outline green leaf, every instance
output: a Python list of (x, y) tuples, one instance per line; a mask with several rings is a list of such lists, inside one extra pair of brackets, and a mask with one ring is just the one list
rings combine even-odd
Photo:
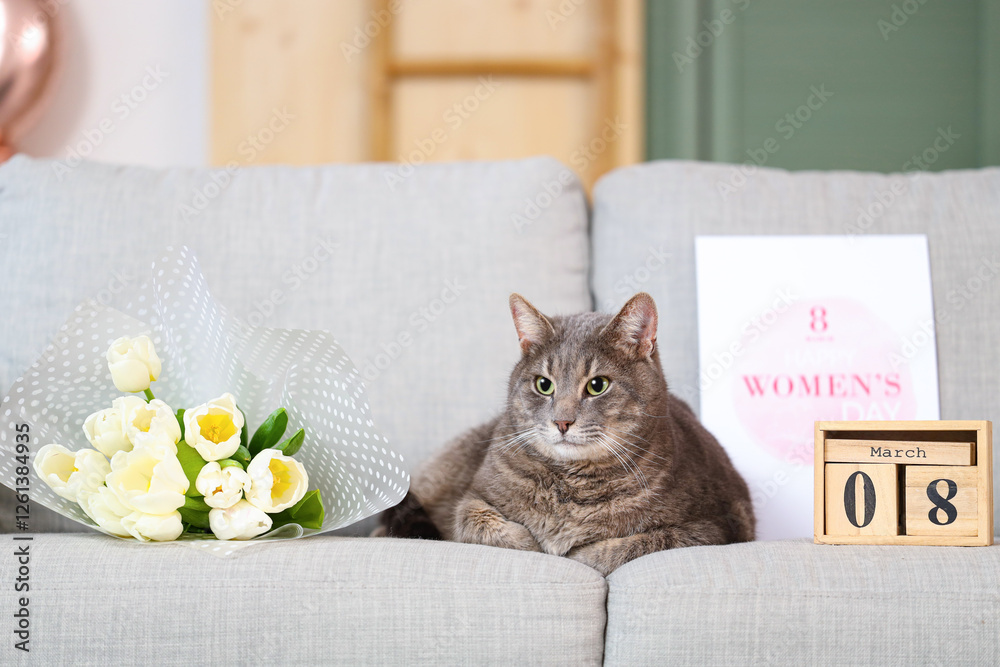
[(250, 453), (246, 447), (240, 446), (234, 454), (230, 458), (240, 464), (245, 469), (251, 459)]
[(240, 467), (242, 470), (244, 467), (240, 462), (232, 459), (223, 459), (218, 461), (221, 469), (224, 469), (228, 467)]
[(241, 431), (241, 446), (245, 448), (249, 445), (248, 427), (245, 413), (237, 407), (243, 417), (244, 422)]
[(264, 449), (272, 447), (279, 442), (287, 427), (288, 419), (287, 414), (284, 408), (278, 408), (264, 421), (256, 431), (250, 441), (248, 449), (252, 457)]
[(185, 426), (183, 417), (185, 412), (185, 409), (178, 409), (176, 413), (176, 418), (180, 427), (181, 435), (181, 439), (183, 440), (185, 436)]
[(299, 451), (304, 441), (305, 434), (304, 429), (299, 429), (292, 437), (275, 446), (274, 449), (281, 451), (285, 456), (292, 456)]
[(207, 513), (212, 509), (202, 498), (185, 497), (184, 508)]
[(190, 524), (199, 528), (210, 528), (209, 513), (187, 508), (188, 507), (182, 507), (177, 510), (181, 515), (183, 522)]
[(319, 489), (308, 492), (297, 504), (281, 512), (272, 515), (272, 529), (292, 523), (298, 524), (304, 528), (321, 529), (325, 515), (325, 509), (323, 505)]
[(182, 439), (177, 444), (177, 456), (186, 475), (189, 481), (189, 488), (185, 495), (189, 497), (201, 497), (202, 494), (198, 492), (195, 483), (198, 475), (207, 462), (198, 454), (197, 450), (190, 446)]

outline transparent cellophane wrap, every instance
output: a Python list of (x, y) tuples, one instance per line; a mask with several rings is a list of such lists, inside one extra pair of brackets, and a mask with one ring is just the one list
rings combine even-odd
[[(178, 541), (223, 556), (249, 544), (302, 537), (345, 527), (399, 503), (410, 482), (401, 456), (393, 451), (374, 425), (359, 372), (329, 332), (249, 327), (225, 311), (211, 296), (195, 255), (186, 247), (168, 250), (153, 264), (151, 276), (113, 308), (91, 299), (79, 305), (38, 361), (18, 379), (0, 405), (0, 483), (16, 488), (16, 425), (27, 423), (30, 428), (30, 458), (45, 444), (56, 443), (75, 451), (90, 446), (81, 425), (89, 414), (108, 407), (121, 393), (114, 387), (105, 356), (110, 343), (121, 336), (149, 335), (164, 365), (159, 379), (151, 390), (175, 410), (193, 408), (225, 392), (234, 394), (252, 432), (275, 408), (286, 407), (289, 419), (287, 435), (304, 428), (305, 442), (295, 457), (307, 468), (310, 490), (319, 488), (326, 511), (322, 528), (309, 530), (293, 523), (249, 541), (220, 541), (205, 535), (185, 534)], [(79, 505), (56, 494), (30, 469), (30, 500), (100, 531)]]

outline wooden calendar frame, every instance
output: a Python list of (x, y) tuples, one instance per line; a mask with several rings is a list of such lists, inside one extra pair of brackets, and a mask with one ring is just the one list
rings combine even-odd
[[(814, 542), (820, 544), (938, 545), (947, 546), (989, 546), (994, 542), (992, 441), (992, 422), (983, 420), (970, 421), (831, 421), (815, 423)], [(905, 508), (901, 506), (898, 510), (900, 535), (845, 535), (830, 531), (827, 525), (827, 505), (826, 473), (827, 465), (832, 462), (865, 463), (893, 463), (918, 467), (910, 461), (873, 461), (867, 457), (840, 456), (831, 461), (830, 452), (837, 447), (843, 452), (845, 442), (852, 444), (870, 443), (874, 452), (877, 444), (891, 442), (903, 445), (940, 444), (959, 445), (948, 441), (963, 440), (967, 438), (974, 442), (973, 461), (977, 476), (977, 515), (975, 535), (921, 535), (905, 534)], [(905, 493), (897, 489), (898, 496), (894, 500), (905, 504)], [(954, 445), (951, 452), (962, 449)], [(965, 465), (967, 471), (973, 466)]]

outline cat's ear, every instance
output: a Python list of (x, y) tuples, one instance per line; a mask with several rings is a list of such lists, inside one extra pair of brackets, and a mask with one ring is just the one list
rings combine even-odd
[(621, 350), (630, 356), (638, 359), (651, 357), (655, 349), (657, 326), (657, 315), (655, 303), (649, 294), (641, 292), (631, 298), (600, 334), (608, 338), (613, 346)]
[(527, 354), (533, 346), (544, 344), (555, 332), (551, 322), (523, 297), (516, 293), (510, 295), (509, 303), (512, 316), (518, 336), (522, 353)]

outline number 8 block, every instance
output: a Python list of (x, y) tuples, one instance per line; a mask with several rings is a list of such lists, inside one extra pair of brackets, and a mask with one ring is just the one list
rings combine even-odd
[(910, 535), (939, 535), (972, 536), (977, 534), (978, 522), (978, 472), (976, 466), (906, 466), (904, 471), (905, 483), (905, 519), (906, 533)]
[(826, 501), (826, 526), (830, 535), (899, 535), (899, 466), (894, 464), (874, 464), (835, 463), (826, 465), (825, 475)]

